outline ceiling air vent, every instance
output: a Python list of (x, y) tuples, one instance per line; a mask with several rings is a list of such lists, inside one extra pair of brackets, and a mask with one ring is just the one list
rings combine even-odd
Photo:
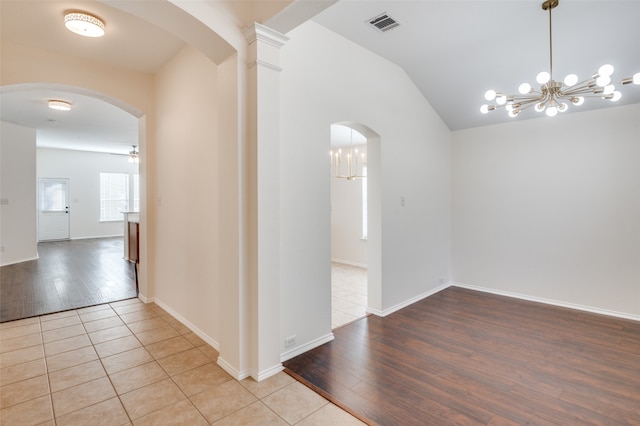
[(368, 23), (376, 28), (381, 32), (385, 32), (399, 26), (399, 22), (384, 12), (383, 14), (377, 16), (367, 21)]

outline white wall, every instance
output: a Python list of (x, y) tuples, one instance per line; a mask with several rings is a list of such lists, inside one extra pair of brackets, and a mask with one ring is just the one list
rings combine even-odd
[(603, 110), (561, 115), (551, 119), (543, 118), (454, 132), (453, 217), (453, 278), (457, 282), (503, 292), (637, 316), (640, 310), (640, 104)]
[(123, 222), (100, 222), (100, 173), (127, 173), (131, 175), (139, 172), (136, 164), (129, 163), (127, 156), (114, 155), (102, 153), (59, 149), (40, 148), (36, 150), (37, 160), (37, 178), (69, 178), (70, 210), (70, 239), (77, 239), (106, 237), (123, 235)]
[(154, 201), (157, 207), (156, 276), (156, 301), (183, 320), (216, 346), (219, 332), (218, 319), (218, 258), (219, 254), (218, 199), (218, 118), (217, 66), (193, 47), (185, 47), (158, 72), (156, 81), (157, 115), (157, 197)]
[[(380, 135), (381, 157), (382, 239), (382, 290), (379, 311), (386, 312), (436, 288), (441, 276), (446, 283), (450, 280), (451, 220), (450, 176), (451, 158), (450, 132), (404, 72), (398, 67), (313, 22), (307, 22), (286, 35), (291, 38), (282, 49), (281, 100), (281, 252), (281, 335), (283, 339), (296, 334), (298, 347), (311, 345), (331, 333), (330, 262), (330, 172), (328, 158), (331, 124), (346, 121), (361, 123)], [(400, 207), (400, 196), (405, 196), (406, 207)]]
[(0, 265), (6, 265), (37, 258), (36, 211), (36, 141), (36, 130), (5, 122), (0, 122)]

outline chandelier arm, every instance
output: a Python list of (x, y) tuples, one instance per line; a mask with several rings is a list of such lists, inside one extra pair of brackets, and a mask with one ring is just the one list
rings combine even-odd
[(592, 78), (585, 80), (580, 82), (572, 86), (563, 86), (561, 91), (565, 93), (579, 92), (585, 90), (591, 90), (597, 87), (599, 87)]
[(572, 90), (564, 91), (560, 91), (561, 94), (567, 96), (575, 95), (596, 94), (603, 93), (605, 89), (599, 86), (594, 86), (592, 87), (587, 87), (579, 88)]
[(544, 94), (540, 93), (536, 96), (531, 96), (523, 95), (519, 96), (515, 95), (512, 97), (513, 101), (512, 103), (517, 103), (523, 101), (527, 102), (528, 101), (536, 102), (544, 98)]

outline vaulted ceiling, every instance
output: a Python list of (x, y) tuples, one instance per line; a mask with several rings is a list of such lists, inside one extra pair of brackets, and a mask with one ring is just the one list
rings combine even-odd
[[(482, 94), (489, 88), (514, 94), (521, 82), (535, 83), (536, 73), (549, 68), (549, 25), (547, 12), (543, 11), (539, 0), (417, 0), (397, 1), (309, 0), (293, 2), (289, 0), (225, 1), (240, 26), (254, 22), (284, 22), (283, 13), (294, 8), (296, 16), (314, 16), (313, 20), (402, 67), (451, 130), (455, 130), (538, 117), (539, 113), (528, 110), (515, 119), (508, 118), (504, 110), (481, 115), (479, 108), (485, 101)], [(157, 27), (109, 5), (109, 1), (65, 0), (2, 0), (0, 28), (2, 40), (65, 54), (79, 56), (111, 66), (153, 73), (184, 46), (185, 42)], [(605, 62), (615, 65), (614, 82), (640, 71), (640, 24), (640, 1), (618, 0), (594, 1), (560, 0), (560, 4), (553, 12), (553, 70), (556, 81), (571, 72), (585, 78)], [(84, 141), (86, 145), (75, 144), (76, 149), (97, 149), (100, 140), (86, 136), (94, 128), (114, 128), (113, 134), (103, 129), (104, 139), (112, 145), (100, 150), (125, 153), (137, 139), (136, 119), (130, 114), (78, 94), (71, 100), (85, 105), (93, 119), (72, 120), (45, 108), (35, 101), (70, 95), (53, 91), (38, 92), (37, 87), (27, 91), (1, 91), (1, 119), (39, 128), (44, 144), (54, 145), (62, 140)], [(86, 39), (67, 32), (61, 22), (64, 11), (73, 9), (88, 10), (107, 21), (108, 36), (97, 40)], [(640, 102), (640, 86), (628, 85), (619, 88), (624, 97), (618, 103), (590, 98), (581, 107), (571, 107), (568, 113)], [(369, 25), (368, 20), (383, 13), (392, 16), (401, 25), (389, 31), (381, 32)], [(222, 0), (200, 0), (205, 5)]]
[[(490, 89), (517, 95), (518, 86), (525, 81), (535, 86), (537, 73), (549, 70), (549, 14), (542, 9), (542, 0), (425, 0), (405, 1), (383, 0), (354, 1), (342, 0), (316, 16), (315, 21), (402, 67), (452, 131), (514, 120), (541, 117), (540, 113), (529, 109), (513, 120), (503, 109), (484, 115), (478, 109), (485, 103), (484, 92)], [(567, 74), (574, 73), (583, 79), (596, 72), (601, 65), (610, 63), (616, 68), (611, 80), (615, 83), (640, 71), (640, 1), (611, 0), (601, 1), (560, 0), (559, 5), (552, 11), (553, 33), (553, 77), (561, 81)], [(617, 103), (600, 99), (589, 99), (579, 107), (571, 108), (567, 113), (640, 102), (640, 86), (617, 84), (624, 97)], [(395, 28), (382, 33), (369, 25), (367, 21), (383, 13), (388, 14), (401, 24)]]

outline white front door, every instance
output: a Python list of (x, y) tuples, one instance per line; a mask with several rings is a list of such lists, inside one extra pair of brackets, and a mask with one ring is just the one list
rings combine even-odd
[(70, 239), (69, 190), (69, 179), (63, 178), (39, 178), (38, 227), (38, 241)]

